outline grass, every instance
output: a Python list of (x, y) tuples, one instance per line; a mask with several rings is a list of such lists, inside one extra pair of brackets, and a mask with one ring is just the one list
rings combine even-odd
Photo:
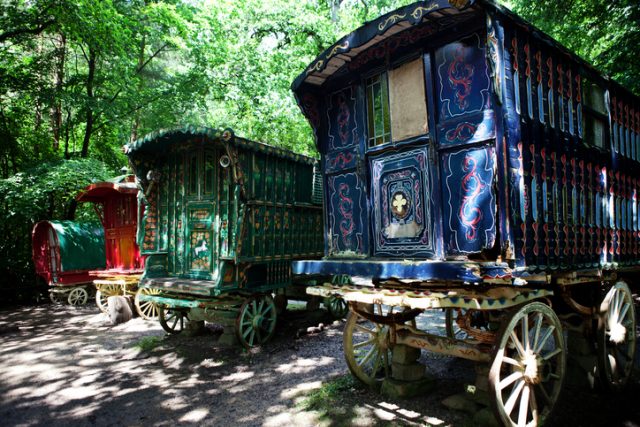
[(329, 413), (333, 413), (340, 406), (336, 403), (344, 402), (345, 394), (349, 394), (357, 389), (361, 389), (365, 387), (350, 374), (345, 374), (325, 383), (319, 388), (310, 392), (306, 398), (301, 401), (300, 405), (303, 410), (317, 410)]
[(150, 352), (160, 345), (163, 337), (153, 336), (148, 336), (143, 338), (135, 343), (133, 347), (138, 348), (143, 351)]

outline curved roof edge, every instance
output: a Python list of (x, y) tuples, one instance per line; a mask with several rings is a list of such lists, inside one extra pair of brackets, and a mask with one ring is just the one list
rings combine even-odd
[(552, 37), (512, 11), (493, 0), (433, 0), (431, 1), (420, 1), (389, 12), (372, 21), (368, 22), (340, 39), (319, 55), (314, 60), (292, 83), (291, 88), (295, 92), (305, 83), (314, 84), (320, 86), (329, 78), (360, 53), (383, 40), (418, 24), (445, 9), (456, 13), (463, 12), (480, 7), (494, 11), (517, 25), (525, 28), (535, 37), (570, 57), (579, 64), (610, 84), (614, 84), (623, 88), (608, 76), (581, 57), (567, 48)]
[(127, 144), (123, 146), (124, 153), (130, 157), (140, 153), (157, 153), (163, 151), (170, 145), (178, 142), (182, 142), (195, 137), (207, 138), (216, 141), (225, 142), (237, 147), (242, 147), (247, 149), (297, 161), (311, 164), (315, 162), (315, 158), (295, 153), (289, 150), (235, 136), (233, 130), (229, 128), (223, 130), (202, 126), (186, 125), (186, 126), (170, 129), (162, 129), (152, 132), (141, 138), (133, 142)]
[(329, 75), (341, 68), (353, 57), (378, 42), (381, 37), (389, 37), (422, 22), (426, 16), (444, 9), (463, 10), (474, 4), (475, 0), (434, 0), (430, 1), (420, 1), (389, 12), (365, 24), (343, 37), (315, 58), (313, 62), (293, 81), (291, 87), (295, 92), (313, 73), (321, 73), (328, 68), (332, 70)]
[[(136, 195), (138, 190), (134, 175), (129, 175), (127, 176), (117, 177), (112, 180), (90, 184), (80, 193), (76, 196), (76, 200), (80, 202), (94, 202), (102, 200), (108, 195), (112, 193)], [(129, 179), (130, 176), (134, 179)]]

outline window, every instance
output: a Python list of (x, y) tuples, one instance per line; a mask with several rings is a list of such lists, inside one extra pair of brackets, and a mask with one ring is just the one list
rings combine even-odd
[(390, 142), (391, 138), (390, 125), (389, 97), (387, 78), (387, 73), (384, 72), (366, 80), (366, 86), (368, 121), (368, 136), (369, 146), (375, 146)]
[(370, 147), (387, 143), (392, 140), (399, 141), (412, 137), (426, 134), (428, 130), (428, 122), (425, 90), (424, 63), (421, 57), (400, 66), (367, 79), (366, 84), (368, 123), (368, 139)]
[(607, 118), (604, 93), (603, 89), (595, 84), (589, 82), (585, 80), (583, 92), (584, 98), (584, 107), (582, 112), (583, 116), (582, 121), (584, 124), (584, 141), (591, 145), (602, 148), (605, 146), (605, 125)]

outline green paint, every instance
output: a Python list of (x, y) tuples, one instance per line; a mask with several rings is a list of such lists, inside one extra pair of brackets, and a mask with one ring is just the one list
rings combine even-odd
[(76, 270), (104, 269), (106, 266), (104, 232), (102, 227), (91, 224), (86, 224), (69, 221), (50, 221), (51, 226), (55, 231), (59, 243), (61, 270), (66, 272)]

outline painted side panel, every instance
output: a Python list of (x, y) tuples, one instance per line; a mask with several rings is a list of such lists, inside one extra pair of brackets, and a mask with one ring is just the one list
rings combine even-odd
[(490, 82), (486, 58), (486, 49), (483, 41), (477, 33), (456, 42), (450, 43), (436, 50), (435, 54), (436, 84), (438, 116), (438, 138), (440, 146), (471, 143), (493, 138), (495, 134), (495, 119), (493, 111), (489, 110)]
[(361, 256), (367, 254), (368, 242), (368, 223), (364, 220), (367, 216), (367, 210), (365, 190), (365, 184), (354, 171), (349, 173), (329, 176), (327, 183), (327, 204), (326, 208), (328, 213), (329, 249), (330, 255), (345, 256)]
[(450, 254), (459, 254), (474, 253), (493, 246), (496, 234), (496, 201), (492, 186), (494, 175), (495, 153), (492, 147), (474, 148), (445, 153), (442, 157), (442, 190), (444, 202), (444, 236), (446, 252)]

